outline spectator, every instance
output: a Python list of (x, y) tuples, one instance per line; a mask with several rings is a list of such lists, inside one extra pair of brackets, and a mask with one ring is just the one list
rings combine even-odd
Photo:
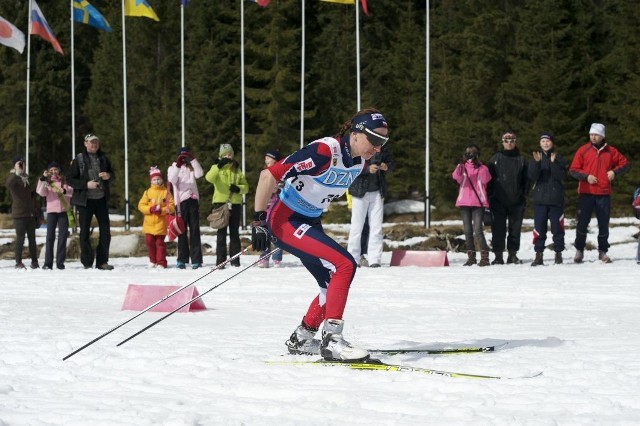
[[(360, 258), (358, 261), (358, 267), (369, 267), (368, 261), (366, 257), (368, 248), (369, 234), (368, 216), (367, 216), (364, 223), (361, 234), (360, 242)], [(347, 202), (347, 206), (350, 213), (352, 210), (352, 198), (348, 190), (345, 194)]]
[(464, 266), (470, 266), (476, 264), (476, 249), (474, 238), (477, 240), (481, 255), (479, 266), (489, 266), (489, 249), (483, 232), (483, 217), (485, 208), (489, 207), (486, 188), (491, 176), (487, 167), (479, 159), (480, 153), (479, 146), (470, 143), (465, 149), (463, 157), (454, 170), (452, 174), (453, 179), (459, 184), (459, 193), (455, 204), (460, 210), (463, 223), (468, 258)]
[(175, 210), (173, 198), (171, 194), (163, 184), (161, 172), (155, 165), (149, 169), (149, 177), (152, 185), (144, 192), (138, 204), (139, 211), (144, 214), (144, 218), (142, 230), (145, 235), (145, 243), (147, 247), (151, 268), (159, 268), (163, 269), (167, 267), (166, 248), (165, 237), (167, 233), (166, 214), (173, 214)]
[[(293, 332), (286, 344), (290, 352), (296, 354), (320, 354), (324, 359), (350, 361), (369, 359), (368, 350), (352, 345), (343, 338), (343, 316), (350, 287), (357, 269), (356, 261), (351, 254), (324, 232), (321, 221), (322, 213), (332, 200), (342, 196), (365, 167), (366, 162), (388, 142), (388, 125), (382, 114), (375, 109), (369, 108), (359, 112), (344, 124), (337, 135), (316, 140), (261, 172), (255, 196), (255, 211), (252, 224), (252, 245), (255, 250), (266, 250), (273, 234), (277, 246), (298, 257), (314, 278), (320, 288), (319, 294), (314, 298), (300, 324)], [(266, 211), (268, 203), (279, 182), (284, 182), (284, 186), (268, 215)], [(321, 341), (314, 338), (321, 325), (323, 328)]]
[(599, 252), (598, 259), (604, 263), (610, 263), (611, 259), (607, 254), (609, 246), (608, 240), (611, 200), (611, 183), (615, 178), (628, 170), (629, 164), (626, 158), (615, 148), (607, 143), (605, 139), (605, 126), (600, 123), (592, 123), (589, 133), (590, 141), (579, 148), (574, 156), (570, 169), (571, 176), (578, 180), (578, 220), (574, 245), (576, 249), (574, 263), (583, 263), (584, 249), (586, 244), (587, 230), (593, 211), (595, 210), (599, 230), (597, 239)]
[(507, 264), (521, 264), (522, 262), (517, 256), (520, 246), (521, 229), (526, 201), (528, 181), (527, 174), (527, 165), (525, 159), (521, 155), (516, 145), (517, 139), (515, 132), (509, 131), (502, 135), (502, 149), (493, 155), (487, 164), (491, 175), (491, 180), (488, 186), (490, 208), (493, 216), (492, 227), (492, 247), (495, 257), (492, 264), (504, 264), (503, 254), (505, 247), (505, 237), (508, 254)]
[[(204, 178), (214, 185), (213, 208), (219, 207), (226, 203), (231, 205), (228, 227), (222, 228), (217, 230), (216, 261), (218, 265), (227, 260), (227, 228), (229, 233), (229, 254), (231, 258), (241, 251), (239, 229), (242, 213), (242, 196), (248, 192), (248, 184), (244, 175), (239, 169), (239, 164), (234, 159), (234, 152), (231, 144), (221, 144), (219, 151), (219, 158), (216, 164), (212, 165)], [(241, 261), (237, 258), (230, 262), (232, 266), (239, 267)]]
[(67, 242), (69, 231), (69, 222), (67, 212), (70, 208), (70, 202), (73, 192), (73, 188), (65, 183), (64, 177), (60, 175), (61, 170), (59, 164), (54, 161), (49, 164), (38, 182), (36, 192), (46, 199), (47, 205), (46, 209), (47, 213), (47, 229), (45, 249), (45, 257), (43, 269), (51, 270), (53, 266), (53, 252), (56, 235), (56, 227), (58, 231), (58, 242), (56, 252), (56, 267), (61, 270), (65, 269)]
[[(279, 150), (270, 150), (266, 152), (264, 159), (265, 169), (280, 161), (282, 157)], [(258, 264), (259, 267), (264, 268), (269, 268), (269, 257), (266, 257), (265, 256), (271, 251), (271, 244), (269, 244), (269, 247), (261, 253), (261, 257), (264, 257)], [(273, 261), (274, 267), (280, 267), (282, 260), (283, 254), (281, 249), (277, 249), (273, 254)], [(267, 209), (267, 213), (271, 209), (277, 198), (277, 194), (281, 188), (279, 187), (274, 193), (268, 204)]]
[(372, 268), (380, 267), (383, 248), (383, 235), (382, 231), (384, 198), (387, 192), (386, 173), (393, 170), (394, 165), (392, 156), (387, 146), (383, 146), (380, 151), (375, 153), (370, 159), (365, 161), (364, 171), (358, 176), (350, 187), (349, 192), (352, 199), (352, 213), (348, 244), (348, 251), (356, 260), (361, 258), (361, 240), (365, 219), (368, 219), (369, 229), (367, 256), (368, 265)]
[(562, 252), (565, 248), (564, 211), (564, 201), (565, 197), (563, 181), (566, 173), (566, 163), (563, 157), (555, 151), (553, 134), (544, 131), (539, 138), (540, 149), (532, 151), (533, 159), (529, 161), (528, 172), (528, 178), (533, 184), (533, 204), (534, 222), (533, 239), (534, 249), (536, 254), (532, 266), (544, 265), (543, 256), (545, 248), (547, 229), (547, 223), (549, 220), (553, 241), (553, 247), (555, 254), (555, 264), (563, 264)]
[(178, 202), (180, 206), (176, 208), (180, 213), (185, 225), (185, 231), (178, 238), (177, 269), (185, 269), (190, 259), (193, 270), (202, 267), (203, 261), (200, 230), (199, 193), (196, 181), (204, 175), (203, 169), (195, 157), (187, 147), (180, 147), (177, 152), (177, 160), (168, 168), (167, 179), (173, 186), (173, 197), (177, 206)]
[(31, 260), (30, 269), (35, 269), (39, 268), (35, 235), (35, 230), (37, 226), (37, 217), (35, 213), (35, 192), (32, 187), (24, 168), (24, 160), (20, 155), (13, 158), (13, 167), (6, 179), (6, 185), (11, 195), (12, 200), (11, 207), (11, 213), (16, 235), (15, 249), (14, 253), (16, 262), (15, 269), (27, 269), (22, 261), (22, 254), (25, 234), (27, 235), (29, 250)]
[[(72, 162), (67, 174), (67, 182), (73, 189), (71, 203), (77, 207), (80, 233), (81, 262), (86, 270), (93, 267), (94, 259), (97, 270), (112, 270), (113, 266), (108, 263), (111, 237), (110, 230), (110, 221), (108, 209), (108, 201), (110, 193), (110, 184), (114, 177), (111, 163), (101, 149), (100, 140), (95, 134), (87, 134), (84, 139), (84, 151), (78, 154)], [(99, 229), (99, 240), (95, 253), (90, 241), (91, 221), (95, 215)]]

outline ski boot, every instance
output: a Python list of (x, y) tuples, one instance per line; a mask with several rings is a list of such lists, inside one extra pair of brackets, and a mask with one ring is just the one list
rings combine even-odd
[(344, 321), (337, 319), (327, 319), (324, 323), (322, 334), (321, 351), (321, 356), (328, 361), (366, 361), (370, 356), (367, 350), (353, 346), (343, 338), (342, 333)]
[(313, 339), (318, 330), (306, 326), (303, 321), (296, 329), (285, 343), (289, 351), (289, 353), (299, 355), (316, 355), (320, 354), (320, 339)]

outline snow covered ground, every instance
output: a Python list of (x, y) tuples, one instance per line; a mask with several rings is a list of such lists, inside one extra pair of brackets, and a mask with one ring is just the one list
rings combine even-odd
[[(565, 251), (565, 264), (531, 268), (528, 264), (463, 268), (464, 254), (449, 253), (450, 267), (430, 268), (407, 267), (359, 268), (345, 313), (345, 338), (365, 347), (450, 347), (509, 343), (496, 353), (439, 356), (419, 354), (381, 357), (388, 362), (451, 371), (516, 377), (543, 371), (543, 376), (528, 379), (480, 380), (434, 376), (411, 372), (355, 371), (346, 368), (309, 365), (273, 365), (264, 362), (300, 359), (286, 354), (284, 342), (299, 322), (317, 289), (310, 276), (294, 257), (285, 254), (283, 269), (250, 268), (204, 296), (207, 311), (175, 314), (118, 348), (116, 344), (164, 314), (149, 311), (65, 361), (64, 356), (138, 313), (121, 309), (128, 284), (184, 285), (207, 274), (210, 270), (148, 270), (146, 258), (114, 258), (115, 271), (84, 270), (78, 261), (68, 262), (66, 271), (13, 270), (14, 261), (0, 260), (0, 425), (408, 425), (431, 424), (534, 425), (640, 425), (640, 267), (635, 261), (637, 220), (611, 229), (611, 265), (599, 264), (594, 251), (587, 252), (585, 265), (572, 264), (573, 249)], [(235, 267), (212, 272), (195, 284), (201, 294), (240, 271)], [(523, 235), (521, 257), (528, 263), (533, 259), (530, 233)], [(243, 268), (258, 257), (242, 256)], [(575, 237), (570, 229), (567, 235), (568, 248)], [(391, 254), (386, 252), (383, 260), (388, 264)], [(554, 253), (547, 251), (547, 264)], [(214, 257), (205, 257), (209, 267)]]

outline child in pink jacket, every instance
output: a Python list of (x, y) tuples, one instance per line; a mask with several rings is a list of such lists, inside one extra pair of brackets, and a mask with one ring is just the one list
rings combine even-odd
[(479, 159), (480, 151), (478, 145), (470, 144), (465, 149), (463, 157), (452, 173), (452, 177), (459, 185), (459, 194), (456, 200), (456, 205), (460, 210), (463, 222), (468, 259), (464, 266), (470, 266), (476, 264), (476, 250), (474, 240), (474, 235), (480, 247), (481, 255), (479, 266), (489, 266), (489, 249), (483, 231), (483, 219), (484, 209), (489, 206), (486, 188), (491, 176), (489, 170)]
[(73, 192), (73, 188), (65, 183), (58, 163), (53, 160), (47, 167), (40, 178), (37, 185), (36, 192), (47, 200), (47, 228), (45, 250), (45, 259), (43, 269), (47, 270), (51, 270), (53, 266), (53, 250), (55, 239), (55, 235), (56, 227), (58, 230), (58, 242), (56, 252), (56, 267), (61, 270), (65, 269), (66, 251), (67, 240), (69, 233), (69, 224), (67, 211), (70, 207), (70, 200)]

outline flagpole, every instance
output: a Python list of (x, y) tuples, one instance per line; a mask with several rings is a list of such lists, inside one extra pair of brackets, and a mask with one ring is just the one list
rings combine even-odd
[(360, 4), (358, 0), (356, 0), (355, 5), (356, 21), (356, 58), (357, 66), (356, 64), (357, 76), (357, 111), (360, 111), (361, 107), (361, 99), (360, 94), (361, 90), (360, 83), (360, 48), (359, 25), (359, 12)]
[(184, 12), (185, 6), (184, 1), (181, 5), (181, 126), (182, 130), (181, 137), (181, 146), (184, 147), (185, 145), (185, 89), (184, 66)]
[(75, 83), (75, 69), (74, 46), (74, 8), (73, 6), (74, 0), (70, 0), (70, 22), (71, 30), (70, 28), (71, 48), (71, 115), (71, 133), (72, 159), (76, 158), (75, 157)]
[[(241, 61), (241, 138), (242, 160), (242, 167), (243, 175), (245, 172), (245, 91), (244, 52), (244, 0), (240, 0), (240, 11), (241, 15), (240, 19), (241, 23), (241, 55), (240, 53)], [(246, 225), (246, 193), (243, 197), (243, 229)]]
[(430, 43), (429, 31), (430, 25), (429, 0), (427, 0), (426, 5), (426, 50), (425, 54), (426, 74), (426, 93), (425, 116), (425, 136), (426, 140), (425, 167), (425, 227), (430, 228), (430, 196), (429, 192), (430, 188), (429, 177), (430, 167), (429, 169), (430, 151), (430, 139), (429, 116), (429, 109), (430, 105), (429, 98), (430, 91), (429, 84), (429, 65)]
[(31, 35), (31, 28), (32, 22), (31, 18), (32, 12), (32, 0), (29, 0), (28, 23), (27, 29), (28, 33), (27, 52), (27, 70), (26, 93), (26, 109), (25, 132), (26, 137), (25, 144), (25, 166), (26, 166), (25, 170), (28, 175), (29, 171), (29, 127), (30, 123), (29, 119), (30, 113), (30, 57)]
[(122, 0), (122, 29), (123, 79), (123, 100), (124, 122), (124, 164), (125, 180), (124, 184), (125, 188), (125, 230), (129, 230), (130, 226), (129, 201), (128, 180), (128, 144), (127, 109), (127, 89), (126, 44), (125, 15), (125, 0)]
[(304, 111), (305, 77), (305, 0), (301, 0), (302, 9), (301, 14), (302, 29), (301, 30), (301, 82), (301, 100), (300, 123), (300, 148), (303, 148), (304, 144)]

